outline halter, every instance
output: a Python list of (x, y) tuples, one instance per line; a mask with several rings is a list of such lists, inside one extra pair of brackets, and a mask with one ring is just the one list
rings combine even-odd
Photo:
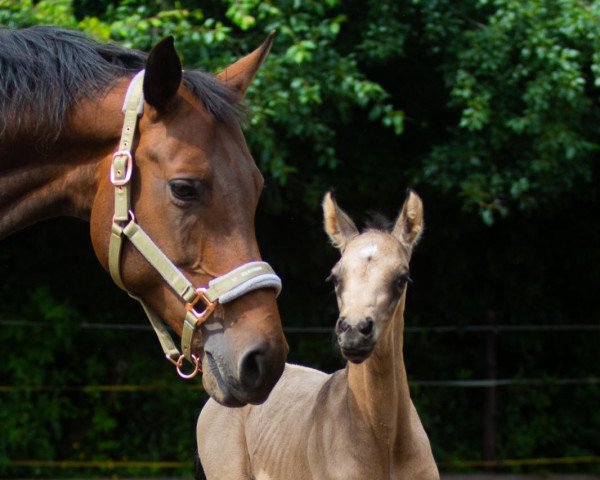
[[(138, 119), (143, 113), (144, 106), (143, 89), (144, 69), (132, 79), (126, 94), (123, 107), (125, 117), (118, 149), (113, 155), (110, 177), (111, 182), (115, 187), (115, 207), (108, 253), (109, 271), (114, 282), (122, 289), (127, 291), (122, 279), (120, 265), (122, 246), (126, 237), (133, 245), (156, 270), (185, 304), (186, 311), (181, 338), (181, 354), (174, 343), (163, 321), (142, 298), (135, 296), (128, 292), (130, 296), (140, 302), (158, 338), (167, 359), (176, 366), (178, 374), (183, 378), (192, 378), (200, 369), (200, 359), (191, 353), (192, 340), (195, 332), (212, 314), (219, 303), (224, 304), (232, 301), (251, 291), (264, 288), (273, 288), (278, 296), (281, 290), (281, 280), (266, 262), (256, 261), (243, 264), (229, 272), (210, 281), (206, 287), (194, 287), (181, 272), (150, 238), (136, 221), (131, 205), (130, 182), (134, 165), (133, 156), (131, 150)], [(183, 373), (181, 369), (184, 358), (194, 364), (194, 370), (189, 374)]]

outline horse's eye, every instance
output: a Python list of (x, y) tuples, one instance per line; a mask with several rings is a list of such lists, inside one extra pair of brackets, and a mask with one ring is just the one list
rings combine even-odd
[(201, 190), (201, 185), (200, 181), (193, 179), (174, 179), (169, 182), (169, 188), (172, 195), (176, 200), (188, 202), (197, 200), (200, 198)]

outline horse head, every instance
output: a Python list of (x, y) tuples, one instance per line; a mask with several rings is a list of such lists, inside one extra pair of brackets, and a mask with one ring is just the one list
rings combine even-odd
[[(124, 167), (130, 176), (130, 205), (126, 210), (127, 221), (134, 221), (173, 266), (193, 287), (208, 287), (210, 282), (239, 267), (261, 259), (255, 235), (254, 216), (263, 183), (262, 176), (249, 152), (236, 115), (247, 88), (268, 52), (273, 39), (271, 35), (260, 48), (230, 66), (215, 78), (195, 71), (184, 71), (170, 37), (155, 46), (147, 58), (143, 80), (143, 112), (134, 125), (137, 131), (130, 144), (132, 162)], [(283, 371), (287, 349), (276, 302), (276, 292), (270, 283), (266, 288), (255, 288), (228, 302), (209, 302), (214, 310), (196, 326), (190, 352), (202, 363), (204, 387), (209, 394), (222, 404), (231, 406), (263, 402)], [(184, 301), (153, 262), (126, 238), (116, 261), (110, 259), (111, 233), (115, 226), (115, 198), (122, 194), (118, 183), (109, 174), (117, 157), (110, 152), (98, 166), (98, 184), (90, 217), (92, 242), (97, 256), (107, 271), (115, 261), (120, 281), (126, 290), (140, 299), (178, 334), (182, 336), (185, 316), (196, 308), (202, 310), (206, 305), (191, 306), (191, 300)], [(129, 76), (118, 91), (120, 100), (130, 80)]]

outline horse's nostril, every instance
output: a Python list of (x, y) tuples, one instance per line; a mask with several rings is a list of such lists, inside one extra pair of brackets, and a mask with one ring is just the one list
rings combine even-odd
[(240, 382), (245, 388), (250, 389), (255, 388), (260, 382), (265, 370), (265, 348), (257, 348), (251, 350), (241, 358), (239, 370)]
[(341, 333), (346, 332), (351, 328), (349, 324), (347, 323), (346, 318), (346, 317), (341, 316), (343, 317), (339, 317), (338, 321), (336, 323), (336, 332), (337, 334)]
[(374, 324), (374, 320), (370, 317), (366, 317), (366, 318), (360, 321), (357, 325), (357, 329), (361, 335), (367, 337), (371, 335), (373, 331)]

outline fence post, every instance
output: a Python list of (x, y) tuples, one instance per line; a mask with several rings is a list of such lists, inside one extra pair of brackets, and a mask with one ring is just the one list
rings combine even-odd
[[(491, 384), (485, 391), (485, 395), (483, 409), (483, 456), (484, 460), (496, 460), (497, 447), (496, 446), (497, 426), (496, 422), (497, 416), (497, 388), (495, 384)], [(486, 336), (486, 362), (487, 378), (492, 381), (497, 380), (497, 346), (496, 342), (497, 332), (495, 328), (490, 328)], [(497, 322), (496, 313), (494, 310), (488, 310), (487, 315), (487, 324), (496, 328)]]

